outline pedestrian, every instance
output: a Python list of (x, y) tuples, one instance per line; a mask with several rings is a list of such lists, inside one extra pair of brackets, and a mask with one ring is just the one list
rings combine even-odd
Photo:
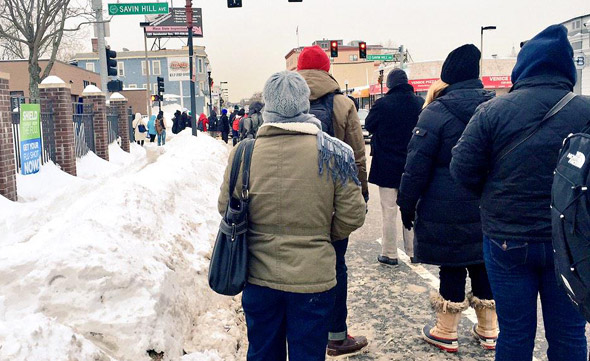
[[(365, 216), (364, 202), (354, 166), (353, 153), (347, 145), (322, 133), (320, 122), (309, 113), (309, 89), (303, 78), (295, 72), (285, 71), (272, 75), (264, 87), (263, 94), (266, 104), (264, 115), (265, 123), (259, 130), (252, 157), (250, 172), (248, 229), (249, 267), (249, 278), (242, 295), (242, 303), (245, 315), (249, 341), (247, 361), (285, 361), (288, 357), (289, 361), (324, 361), (328, 339), (328, 319), (334, 302), (335, 272), (335, 256), (330, 241), (345, 238), (363, 224)], [(219, 199), (219, 211), (224, 214), (228, 200), (229, 175), (236, 147), (231, 153)]]
[(256, 138), (257, 131), (263, 123), (262, 111), (264, 104), (260, 102), (253, 102), (249, 107), (249, 115), (244, 121), (244, 125), (243, 129), (244, 133), (244, 138), (252, 139)]
[[(366, 202), (368, 202), (369, 196), (366, 167), (365, 146), (361, 125), (354, 103), (346, 96), (340, 92), (341, 87), (335, 79), (328, 73), (330, 69), (330, 60), (324, 50), (318, 46), (305, 47), (299, 56), (297, 67), (298, 71), (306, 81), (310, 89), (310, 101), (320, 108), (318, 112), (320, 119), (329, 130), (329, 134), (346, 143), (353, 149), (359, 179), (362, 185), (362, 192)], [(330, 327), (328, 350), (328, 355), (335, 356), (351, 354), (359, 351), (369, 343), (365, 336), (348, 336), (347, 317), (347, 268), (345, 258), (349, 238), (343, 238), (332, 243), (336, 253), (336, 264), (337, 280), (336, 299)]]
[[(376, 101), (366, 118), (365, 129), (371, 133), (372, 161), (368, 181), (379, 186), (379, 193), (382, 212), (382, 249), (377, 261), (387, 265), (398, 265), (397, 243), (398, 237), (398, 230), (402, 224), (396, 201), (407, 154), (407, 147), (415, 127), (424, 102), (422, 98), (414, 94), (414, 89), (408, 82), (406, 72), (400, 69), (394, 69), (388, 74), (386, 83), (389, 90), (384, 97)], [(403, 228), (402, 237), (406, 254), (413, 260), (413, 232)]]
[(222, 109), (222, 115), (220, 121), (220, 128), (222, 139), (227, 145), (228, 142), (228, 138), (230, 129), (230, 125), (229, 120), (227, 114), (227, 109)]
[(158, 115), (156, 119), (156, 129), (158, 142), (158, 146), (165, 145), (166, 135), (166, 122), (164, 116), (163, 111), (159, 111)]
[[(481, 194), (481, 215), (484, 238), (483, 253), (497, 308), (500, 330), (495, 360), (532, 360), (537, 324), (537, 303), (540, 295), (546, 338), (548, 342), (547, 358), (552, 361), (580, 361), (588, 359), (584, 319), (576, 311), (555, 277), (550, 203), (553, 175), (562, 143), (567, 134), (580, 132), (590, 119), (590, 101), (585, 97), (577, 96), (540, 128), (535, 128), (561, 99), (573, 90), (577, 72), (573, 60), (573, 51), (568, 38), (568, 30), (562, 25), (551, 25), (522, 46), (511, 76), (513, 86), (508, 94), (499, 97), (481, 106), (473, 117), (454, 150), (450, 169), (453, 177), (462, 184)], [(536, 131), (533, 135), (526, 134), (534, 127)]]
[(199, 118), (197, 128), (202, 132), (207, 132), (207, 128), (208, 120), (207, 116), (203, 113), (202, 112)]
[(214, 138), (216, 138), (217, 134), (218, 122), (217, 113), (217, 109), (218, 108), (214, 107), (213, 108), (210, 115), (208, 119), (208, 128), (210, 135)]
[(134, 130), (134, 134), (136, 143), (142, 146), (144, 145), (144, 140), (146, 139), (147, 133), (147, 125), (140, 113), (136, 113), (135, 118), (132, 123), (132, 126)]
[(232, 136), (233, 146), (234, 146), (239, 142), (240, 138), (240, 134), (239, 130), (242, 117), (239, 110), (238, 110), (235, 115), (232, 124)]
[[(408, 154), (397, 201), (401, 211), (404, 228), (409, 229), (415, 226), (415, 259), (419, 262), (439, 266), (440, 287), (438, 293), (431, 295), (431, 304), (436, 314), (435, 326), (425, 325), (422, 330), (422, 336), (425, 341), (448, 352), (456, 352), (458, 348), (457, 328), (463, 312), (471, 305), (475, 310), (478, 321), (471, 331), (485, 349), (494, 349), (498, 332), (495, 306), (483, 259), (482, 248), (482, 234), (479, 210), (479, 196), (454, 181), (449, 172), (451, 152), (476, 109), (479, 105), (493, 98), (494, 93), (483, 89), (483, 85), (479, 77), (481, 52), (472, 44), (466, 44), (452, 51), (443, 64), (441, 72), (441, 82), (436, 83), (432, 91), (432, 101), (422, 111), (408, 147)], [(467, 272), (470, 278), (472, 290), (466, 298), (465, 288)]]
[(238, 115), (240, 118), (238, 126), (239, 138), (240, 141), (246, 138), (246, 134), (244, 128), (244, 124), (248, 116), (244, 108), (241, 108), (238, 113)]
[(183, 129), (181, 124), (182, 118), (182, 116), (180, 110), (176, 110), (176, 111), (174, 114), (173, 121), (172, 132), (173, 134), (177, 134)]
[(229, 121), (230, 125), (234, 126), (233, 125), (233, 123), (235, 118), (238, 114), (239, 110), (239, 106), (235, 104), (233, 112), (230, 114)]
[(150, 143), (152, 143), (155, 141), (157, 133), (156, 128), (156, 115), (151, 115), (147, 125), (148, 129), (148, 134), (150, 139)]

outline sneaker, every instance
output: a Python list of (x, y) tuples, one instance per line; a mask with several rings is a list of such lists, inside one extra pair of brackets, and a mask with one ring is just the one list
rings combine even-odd
[(327, 351), (328, 356), (338, 356), (347, 355), (349, 356), (360, 353), (361, 350), (368, 345), (367, 337), (362, 336), (352, 337), (349, 334), (345, 340), (337, 341), (332, 340), (328, 342)]
[(398, 259), (396, 258), (388, 258), (390, 257), (380, 255), (379, 257), (378, 255), (378, 262), (380, 262), (380, 263), (392, 266), (398, 265)]

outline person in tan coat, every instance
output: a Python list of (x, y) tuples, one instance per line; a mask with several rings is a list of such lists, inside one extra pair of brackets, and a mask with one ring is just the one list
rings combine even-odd
[[(364, 223), (365, 207), (352, 150), (344, 143), (323, 133), (319, 121), (309, 113), (309, 89), (301, 76), (294, 72), (284, 71), (271, 76), (264, 88), (263, 94), (266, 105), (263, 115), (265, 121), (258, 131), (250, 169), (248, 246), (249, 250), (249, 280), (243, 292), (242, 301), (247, 323), (249, 346), (247, 360), (264, 360), (275, 361), (286, 360), (286, 345), (288, 340), (289, 361), (307, 361), (324, 360), (328, 338), (328, 320), (333, 306), (336, 281), (335, 263), (337, 258), (330, 242), (345, 238)], [(228, 200), (229, 177), (236, 148), (231, 153), (218, 203), (220, 215), (224, 213)], [(241, 190), (241, 175), (235, 188)]]
[[(329, 131), (333, 131), (333, 136), (348, 144), (354, 152), (355, 162), (358, 169), (358, 177), (362, 185), (362, 191), (365, 201), (369, 200), (366, 165), (365, 145), (360, 122), (354, 102), (340, 92), (341, 88), (336, 80), (329, 74), (330, 66), (330, 60), (324, 50), (318, 46), (304, 48), (298, 59), (298, 71), (306, 81), (310, 89), (310, 102), (320, 103), (332, 108), (327, 110), (327, 115), (320, 104), (320, 111), (326, 119), (321, 120), (325, 123), (331, 118), (332, 124), (328, 125)], [(368, 344), (367, 338), (361, 336), (353, 337), (348, 335), (347, 324), (347, 271), (345, 256), (348, 244), (348, 238), (343, 238), (333, 243), (336, 254), (336, 268), (338, 284), (336, 290), (336, 299), (331, 321), (328, 350), (328, 356), (338, 356), (356, 353)], [(323, 130), (326, 131), (326, 123)]]

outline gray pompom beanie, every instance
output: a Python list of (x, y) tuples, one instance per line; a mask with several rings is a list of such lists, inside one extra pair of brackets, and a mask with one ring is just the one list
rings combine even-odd
[(306, 82), (302, 76), (296, 72), (288, 71), (283, 71), (273, 74), (267, 81), (263, 90), (263, 97), (265, 105), (264, 113), (273, 113), (284, 118), (290, 118), (304, 113), (308, 113), (310, 108), (309, 98), (310, 96), (310, 90)]

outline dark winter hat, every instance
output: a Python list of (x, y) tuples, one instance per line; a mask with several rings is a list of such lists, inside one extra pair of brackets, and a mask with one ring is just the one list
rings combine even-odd
[(389, 72), (386, 83), (387, 88), (391, 89), (399, 85), (406, 84), (408, 84), (408, 80), (406, 72), (401, 69), (397, 68)]
[(239, 110), (240, 109), (238, 105), (235, 105), (234, 108), (234, 110)]
[(450, 85), (472, 79), (476, 79), (479, 77), (480, 67), (480, 62), (481, 54), (479, 49), (473, 44), (466, 44), (452, 51), (447, 57), (442, 67), (441, 76), (442, 81)]
[(566, 26), (560, 25), (552, 25), (547, 28), (538, 34), (532, 39), (525, 43), (518, 55), (516, 64), (512, 73), (512, 82), (515, 83), (519, 80), (538, 75), (560, 75), (569, 79), (573, 86), (576, 82), (576, 70), (573, 58), (573, 49), (568, 39)]
[(225, 115), (226, 115), (228, 111), (226, 111), (228, 110), (224, 108), (223, 110), (222, 108), (222, 114)]
[(330, 70), (330, 60), (325, 51), (319, 46), (316, 45), (314, 46), (304, 48), (300, 55), (298, 59), (297, 70), (304, 70), (308, 69), (323, 70), (327, 72)]
[(288, 71), (283, 71), (273, 74), (267, 81), (263, 90), (263, 96), (265, 104), (264, 110), (264, 114), (269, 113), (273, 113), (286, 118), (291, 118), (303, 113), (308, 113), (310, 106), (309, 100), (310, 90), (304, 78), (299, 73)]

